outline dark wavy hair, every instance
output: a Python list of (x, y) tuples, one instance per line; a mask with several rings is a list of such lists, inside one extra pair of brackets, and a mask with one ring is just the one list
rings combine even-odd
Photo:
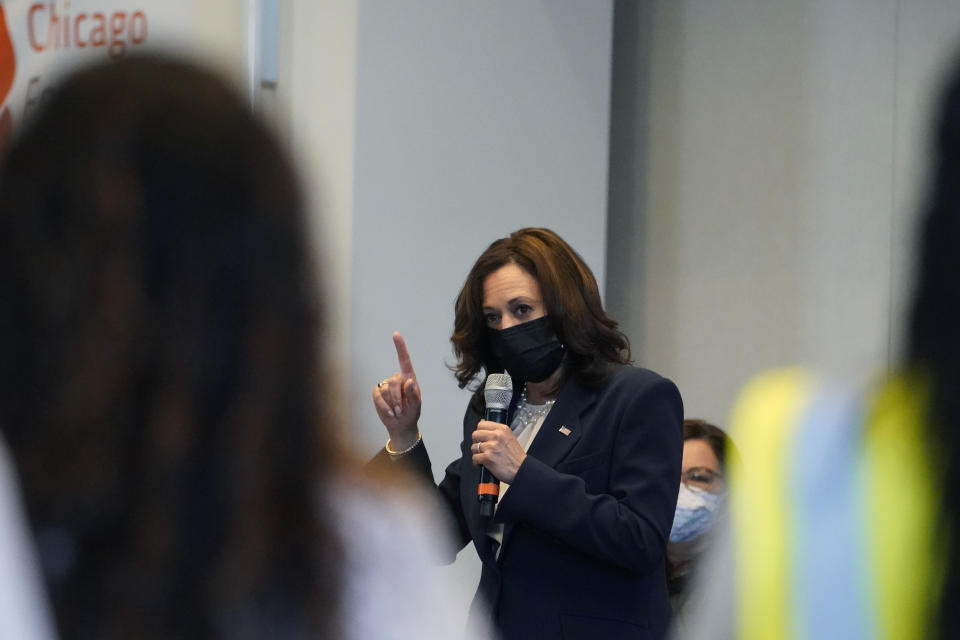
[(908, 362), (928, 377), (931, 387), (931, 438), (942, 473), (942, 530), (945, 540), (945, 578), (936, 628), (938, 637), (953, 638), (960, 636), (960, 484), (960, 376), (960, 246), (960, 57), (945, 88), (936, 131), (931, 185), (927, 197), (926, 211), (921, 228), (919, 262), (913, 298), (908, 350)]
[(555, 232), (544, 228), (523, 228), (491, 244), (475, 262), (455, 303), (455, 324), (451, 341), (458, 360), (453, 369), (461, 389), (477, 379), (479, 373), (503, 370), (488, 346), (486, 325), (483, 312), (483, 284), (488, 275), (509, 263), (518, 265), (537, 280), (554, 330), (566, 350), (564, 378), (571, 375), (587, 387), (601, 384), (609, 376), (611, 363), (629, 363), (631, 354), (628, 338), (618, 330), (618, 323), (604, 311), (595, 277), (581, 256)]
[(321, 393), (320, 310), (298, 185), (284, 151), (236, 93), (216, 76), (186, 64), (158, 58), (136, 58), (80, 71), (57, 88), (13, 140), (0, 175), (0, 423), (14, 460), (59, 631), (63, 638), (337, 637), (340, 567), (334, 526), (319, 517), (321, 487), (338, 461), (338, 436), (329, 427)]

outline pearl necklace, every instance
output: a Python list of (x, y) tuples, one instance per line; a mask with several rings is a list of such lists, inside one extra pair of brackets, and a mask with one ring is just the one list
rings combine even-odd
[(521, 392), (517, 408), (517, 412), (515, 418), (516, 426), (513, 430), (517, 433), (523, 433), (529, 428), (533, 426), (549, 412), (556, 399), (550, 399), (541, 405), (532, 405), (527, 402), (526, 391), (526, 385)]

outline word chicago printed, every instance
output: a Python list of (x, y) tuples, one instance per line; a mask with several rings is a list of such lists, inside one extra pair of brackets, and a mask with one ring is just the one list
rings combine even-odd
[(148, 30), (146, 14), (141, 10), (136, 10), (131, 13), (119, 10), (107, 13), (100, 11), (70, 13), (69, 1), (59, 11), (55, 3), (35, 3), (30, 6), (27, 16), (27, 30), (30, 47), (37, 53), (51, 50), (75, 48), (80, 49), (106, 47), (110, 57), (119, 57), (124, 55), (127, 45), (139, 45), (146, 41)]

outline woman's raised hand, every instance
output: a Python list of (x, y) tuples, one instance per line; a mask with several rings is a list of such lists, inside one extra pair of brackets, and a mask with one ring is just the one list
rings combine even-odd
[(375, 386), (372, 393), (374, 405), (380, 419), (387, 429), (390, 439), (390, 450), (403, 451), (416, 442), (419, 434), (417, 423), (421, 412), (421, 393), (405, 342), (400, 333), (394, 331), (393, 338), (397, 354), (400, 371), (385, 379)]

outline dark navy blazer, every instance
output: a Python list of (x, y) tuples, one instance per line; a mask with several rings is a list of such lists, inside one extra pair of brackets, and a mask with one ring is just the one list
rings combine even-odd
[[(469, 408), (464, 419), (460, 458), (449, 465), (438, 489), (457, 524), (459, 549), (472, 540), (482, 562), (482, 574), (474, 602), (484, 602), (504, 640), (659, 638), (666, 635), (671, 617), (664, 570), (665, 547), (673, 520), (680, 480), (683, 412), (680, 394), (672, 382), (648, 370), (620, 365), (600, 389), (587, 389), (572, 379), (565, 384), (530, 447), (526, 458), (493, 517), (505, 525), (501, 553), (497, 559), (480, 513), (476, 493), (479, 471), (471, 462), (471, 436), (481, 416)], [(431, 464), (425, 447), (420, 446), (400, 460), (433, 484)], [(471, 616), (485, 609), (473, 607)]]

